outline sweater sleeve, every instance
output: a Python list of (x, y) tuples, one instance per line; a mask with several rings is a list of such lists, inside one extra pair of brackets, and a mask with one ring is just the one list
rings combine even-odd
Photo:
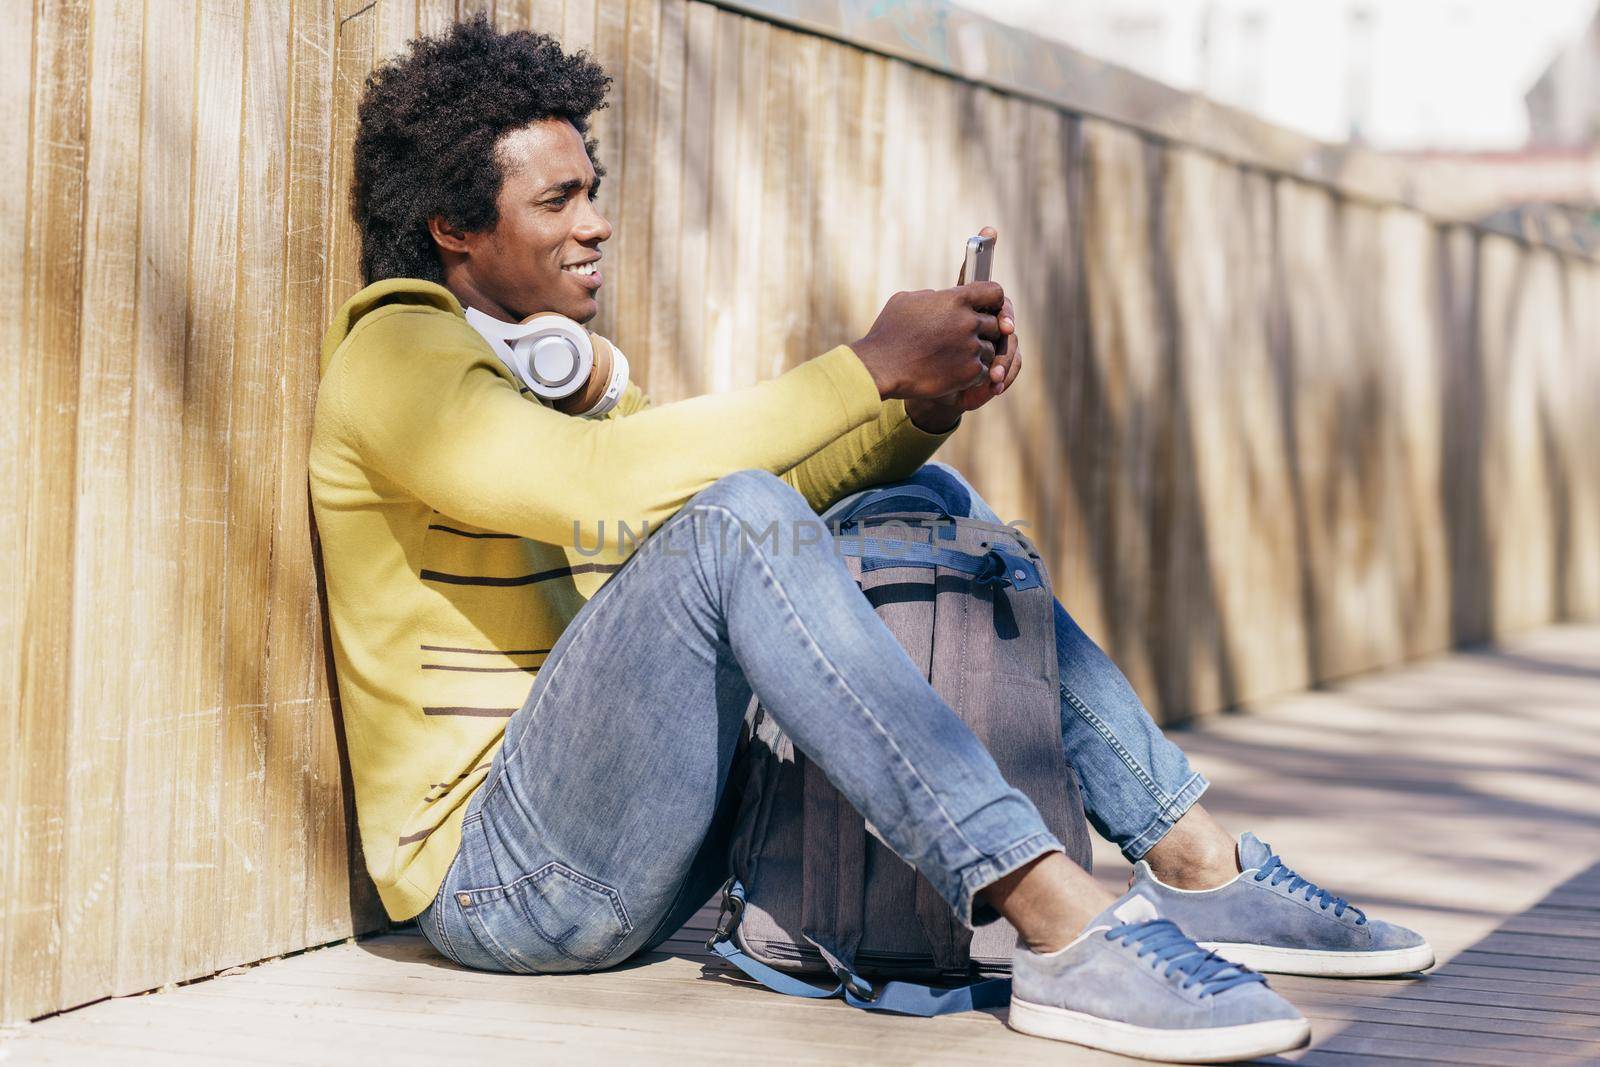
[(431, 507), (467, 522), (548, 543), (571, 544), (580, 527), (586, 551), (604, 519), (604, 547), (617, 551), (618, 521), (657, 528), (679, 510), (687, 500), (730, 471), (753, 468), (781, 473), (880, 415), (881, 402), (869, 372), (850, 348), (841, 345), (771, 380), (747, 388), (653, 407), (631, 388), (626, 418), (586, 419), (569, 416), (523, 399), (491, 353), (455, 315), (399, 308), (359, 325), (329, 369), (346, 433), (365, 464)]
[(861, 488), (902, 480), (916, 472), (958, 428), (960, 423), (937, 435), (918, 428), (906, 413), (902, 399), (883, 401), (877, 418), (843, 435), (780, 476), (802, 493), (817, 513), (825, 511), (833, 502)]
[[(897, 398), (882, 402), (876, 418), (835, 439), (793, 467), (779, 473), (782, 479), (802, 493), (815, 511), (822, 513), (834, 502), (859, 489), (906, 479), (927, 462), (960, 426), (960, 421), (942, 433), (931, 433), (918, 428), (906, 413), (903, 401)], [(650, 398), (631, 382), (618, 405), (618, 417), (626, 417), (651, 406)]]

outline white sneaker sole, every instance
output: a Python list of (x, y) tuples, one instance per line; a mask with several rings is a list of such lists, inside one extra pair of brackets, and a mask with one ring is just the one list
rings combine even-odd
[(1225, 958), (1260, 972), (1327, 977), (1372, 977), (1401, 974), (1424, 970), (1436, 963), (1433, 951), (1427, 943), (1414, 947), (1384, 951), (1320, 951), (1235, 943), (1199, 942), (1201, 947), (1214, 951)]
[(1012, 997), (1007, 1024), (1019, 1032), (1140, 1058), (1182, 1063), (1219, 1063), (1259, 1057), (1304, 1047), (1310, 1040), (1310, 1023), (1304, 1019), (1273, 1020), (1227, 1027), (1190, 1029), (1160, 1029), (1119, 1022), (1061, 1008), (1033, 1004)]

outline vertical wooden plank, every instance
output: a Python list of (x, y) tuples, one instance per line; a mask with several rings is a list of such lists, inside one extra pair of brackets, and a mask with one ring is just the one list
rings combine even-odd
[(617, 304), (620, 297), (616, 269), (624, 257), (626, 238), (621, 221), (621, 207), (626, 166), (623, 150), (623, 136), (626, 119), (623, 82), (627, 61), (629, 4), (624, 0), (598, 3), (594, 50), (596, 59), (611, 79), (606, 106), (591, 117), (589, 134), (598, 142), (597, 155), (606, 173), (596, 200), (596, 208), (612, 224), (613, 236), (602, 248), (605, 284), (601, 292), (596, 318), (589, 324), (591, 329), (621, 344), (617, 332)]
[(1486, 235), (1480, 241), (1481, 273), (1480, 335), (1482, 350), (1484, 412), (1482, 458), (1489, 637), (1499, 637), (1533, 625), (1549, 614), (1555, 555), (1548, 533), (1550, 486), (1540, 434), (1538, 379), (1551, 315), (1549, 265), (1543, 254), (1500, 236)]
[(909, 264), (908, 282), (919, 287), (950, 287), (959, 271), (963, 236), (977, 231), (976, 219), (993, 211), (993, 203), (963, 204), (964, 197), (987, 197), (989, 192), (977, 187), (978, 155), (963, 140), (962, 122), (971, 120), (977, 88), (967, 83), (944, 79), (927, 71), (918, 71), (925, 95), (919, 109), (918, 138), (925, 147), (926, 168), (918, 178), (925, 191), (926, 214), (909, 217), (914, 258)]
[(1039, 143), (1049, 132), (1034, 104), (1004, 96), (1001, 127), (993, 134), (1003, 142), (997, 156), (990, 157), (989, 168), (1001, 190), (1000, 257), (994, 269), (1018, 315), (1018, 340), (1023, 349), (1024, 369), (1009, 390), (991, 403), (997, 414), (1009, 421), (1008, 447), (1012, 448), (1016, 499), (1000, 514), (1003, 519), (1018, 519), (1028, 524), (1024, 530), (1048, 557), (1056, 548), (1048, 533), (1054, 522), (1055, 506), (1061, 481), (1049, 443), (1052, 425), (1060, 416), (1046, 387), (1039, 361), (1051, 339), (1039, 326), (1046, 306), (1046, 274), (1040, 266), (1050, 257), (1038, 247), (1041, 213), (1037, 197), (1043, 176)]
[(1535, 626), (1552, 617), (1558, 557), (1552, 520), (1553, 484), (1542, 379), (1547, 375), (1560, 319), (1554, 256), (1549, 250), (1527, 247), (1502, 238), (1486, 242), (1485, 289), (1501, 299), (1501, 350), (1489, 384), (1499, 420), (1497, 439), (1489, 455), (1496, 469), (1490, 483), (1497, 495), (1491, 504), (1497, 528), (1493, 546), (1495, 625), (1497, 634), (1509, 634)]
[(889, 61), (879, 55), (851, 50), (844, 59), (850, 71), (846, 76), (858, 84), (858, 105), (851, 117), (847, 154), (849, 184), (845, 202), (848, 213), (846, 236), (853, 248), (850, 279), (839, 339), (849, 342), (867, 334), (881, 307), (883, 294), (879, 274), (880, 257), (875, 246), (878, 241), (862, 241), (858, 235), (878, 233), (880, 221), (876, 210), (884, 192), (880, 186), (885, 136), (885, 91)]
[(230, 437), (230, 395), (234, 382), (235, 261), (238, 251), (239, 172), (242, 95), (242, 59), (246, 50), (242, 10), (237, 5), (203, 5), (197, 7), (197, 115), (193, 144), (194, 174), (189, 251), (192, 317), (182, 362), (182, 476), (180, 612), (184, 623), (179, 634), (181, 716), (170, 758), (176, 797), (171, 813), (173, 865), (166, 925), (174, 934), (173, 979), (213, 972), (230, 919), (222, 906), (219, 845), (224, 687), (225, 611), (229, 452), (240, 443)]
[[(1160, 355), (1160, 375), (1165, 385), (1158, 398), (1154, 433), (1158, 436), (1155, 487), (1150, 514), (1151, 554), (1157, 562), (1152, 578), (1151, 630), (1162, 708), (1167, 722), (1216, 708), (1231, 674), (1222, 619), (1216, 605), (1216, 582), (1208, 572), (1212, 556), (1198, 501), (1196, 420), (1187, 389), (1190, 372), (1181, 341), (1183, 321), (1177, 306), (1178, 257), (1186, 236), (1178, 232), (1173, 203), (1189, 172), (1183, 167), (1189, 154), (1175, 145), (1152, 149), (1151, 228), (1153, 284), (1165, 348)], [(1196, 266), (1216, 276), (1222, 276), (1225, 245), (1213, 243), (1198, 251)], [(1225, 301), (1206, 308), (1212, 316), (1224, 312)]]
[(1089, 333), (1086, 403), (1097, 432), (1086, 440), (1087, 461), (1097, 465), (1091, 539), (1094, 576), (1103, 591), (1101, 601), (1107, 611), (1105, 634), (1096, 634), (1155, 715), (1160, 715), (1155, 655), (1150, 643), (1152, 574), (1158, 565), (1150, 540), (1150, 506), (1155, 495), (1163, 381), (1159, 372), (1165, 342), (1160, 333), (1148, 217), (1151, 191), (1147, 147), (1138, 136), (1122, 129), (1084, 120), (1084, 264), (1087, 304), (1084, 310)]
[[(594, 50), (597, 28), (595, 3), (606, 3), (606, 0), (563, 0), (560, 37), (565, 51), (571, 53), (581, 50)], [(612, 5), (618, 0), (611, 0)]]
[(18, 760), (6, 833), (14, 835), (1, 889), (7, 917), (6, 940), (0, 950), (0, 1020), (20, 1020), (58, 1007), (60, 938), (57, 917), (62, 888), (67, 738), (61, 700), (71, 684), (71, 609), (74, 583), (73, 520), (82, 242), (81, 213), (85, 174), (84, 139), (88, 69), (88, 10), (82, 2), (38, 4), (35, 12), (32, 103), (29, 119), (26, 210), (10, 218), (26, 219), (20, 295), (19, 379), (16, 454), (22, 488), (13, 599), (17, 619), (14, 720), (6, 743)]
[(1088, 364), (1078, 340), (1086, 331), (1080, 297), (1082, 284), (1078, 206), (1074, 176), (1076, 121), (1058, 112), (1039, 110), (1029, 140), (1034, 156), (1027, 171), (1033, 177), (1036, 207), (1031, 236), (1018, 235), (1036, 250), (1023, 260), (1042, 284), (1031, 309), (1019, 307), (1019, 335), (1024, 347), (1024, 374), (1033, 377), (1032, 386), (1046, 395), (1051, 412), (1038, 447), (1049, 455), (1058, 495), (1049, 508), (1038, 541), (1051, 563), (1053, 585), (1060, 600), (1075, 620), (1095, 634), (1103, 634), (1104, 612), (1090, 548), (1092, 472), (1096, 472), (1092, 428), (1085, 428), (1080, 417)]
[(816, 355), (809, 349), (811, 296), (819, 282), (812, 267), (818, 239), (815, 223), (817, 169), (815, 158), (816, 131), (822, 119), (813, 103), (821, 41), (811, 35), (795, 34), (786, 41), (790, 56), (787, 93), (791, 109), (788, 126), (787, 160), (782, 172), (788, 183), (786, 233), (781, 249), (772, 250), (783, 255), (787, 282), (782, 294), (782, 362), (775, 370), (787, 370)]
[[(381, 62), (396, 57), (402, 53), (406, 45), (416, 35), (416, 26), (423, 13), (422, 7), (429, 0), (383, 0), (374, 10), (377, 22), (375, 49), (375, 62)], [(286, 96), (283, 102), (286, 108), (287, 100)]]
[(1152, 569), (1148, 580), (1150, 612), (1147, 627), (1155, 669), (1154, 701), (1160, 705), (1162, 722), (1176, 722), (1195, 713), (1201, 700), (1215, 706), (1219, 675), (1227, 675), (1227, 664), (1215, 647), (1219, 625), (1211, 582), (1196, 581), (1195, 571), (1204, 566), (1203, 531), (1196, 521), (1198, 508), (1194, 495), (1193, 421), (1183, 400), (1185, 369), (1176, 343), (1179, 324), (1175, 301), (1168, 195), (1181, 148), (1146, 142), (1151, 287), (1153, 292), (1154, 334), (1160, 344), (1155, 363), (1159, 386), (1150, 396), (1148, 456), (1152, 467), (1144, 518)]
[[(15, 835), (24, 754), (18, 742), (21, 729), (20, 704), (25, 584), (19, 577), (0, 586), (0, 680), (0, 771), (0, 1026), (22, 1018), (20, 1000), (13, 1004), (10, 955), (2, 947), (11, 944), (13, 887), (9, 873), (21, 867), (20, 843)], [(27, 277), (28, 197), (31, 170), (30, 141), (33, 50), (37, 12), (0, 39), (0, 141), (16, 146), (22, 161), (0, 173), (0, 284), (21, 293)], [(31, 411), (24, 388), (27, 359), (0, 359), (0, 565), (7, 574), (25, 575), (26, 540), (24, 517), (26, 500), (25, 420)], [(0, 318), (0, 343), (8, 353), (27, 352), (26, 312)]]
[(129, 625), (127, 590), (132, 577), (126, 532), (130, 506), (131, 370), (127, 349), (135, 331), (135, 291), (130, 282), (137, 260), (141, 41), (142, 2), (98, 5), (92, 14), (86, 193), (83, 206), (85, 234), (80, 333), (81, 381), (77, 418), (77, 504), (73, 534), (72, 687), (63, 711), (68, 717), (64, 862), (60, 902), (60, 1005), (102, 997), (114, 979), (116, 941), (117, 851), (121, 744), (126, 711), (125, 661), (105, 650), (138, 647), (144, 636)]
[(707, 286), (711, 189), (712, 70), (716, 60), (716, 8), (696, 0), (687, 5), (685, 25), (685, 67), (682, 106), (683, 151), (680, 177), (682, 201), (676, 270), (678, 281), (676, 306), (671, 311), (678, 325), (672, 345), (677, 372), (674, 396), (692, 396), (707, 392)]
[[(530, 28), (530, 7), (533, 0), (480, 0), (480, 10), (486, 11), (491, 15), (496, 29), (502, 32)], [(536, 24), (531, 27), (540, 32), (548, 32)]]
[(1250, 702), (1310, 685), (1307, 645), (1310, 638), (1303, 609), (1301, 577), (1304, 566), (1296, 517), (1291, 447), (1282, 404), (1283, 368), (1278, 359), (1276, 242), (1273, 180), (1266, 175), (1248, 172), (1241, 175), (1241, 211), (1248, 224), (1230, 243), (1230, 275), (1239, 279), (1240, 297), (1230, 334), (1241, 339), (1251, 369), (1235, 432), (1249, 455), (1244, 485), (1250, 493), (1250, 536), (1246, 544), (1235, 546), (1235, 558), (1246, 560), (1244, 572), (1232, 574), (1232, 588), (1245, 590), (1233, 646), (1249, 648), (1239, 656), (1238, 700)]
[(629, 356), (632, 371), (641, 385), (656, 400), (650, 372), (650, 318), (652, 193), (658, 161), (654, 155), (660, 0), (630, 0), (625, 72), (620, 92), (623, 100), (622, 125), (619, 138), (622, 159), (621, 196), (614, 219), (613, 257), (616, 265), (608, 275), (614, 319), (615, 339)]
[(339, 306), (362, 287), (359, 259), (359, 233), (347, 207), (352, 170), (351, 152), (356, 126), (356, 112), (365, 79), (373, 65), (378, 25), (373, 7), (350, 0), (333, 0), (332, 7), (336, 20), (331, 42), (333, 61), (333, 90), (331, 98), (331, 178), (328, 188), (328, 200), (324, 209), (330, 231), (326, 237), (329, 248), (328, 268), (325, 276), (324, 321), (329, 321)]
[(894, 293), (911, 287), (904, 282), (904, 236), (912, 225), (907, 219), (915, 217), (917, 185), (911, 180), (915, 172), (909, 158), (916, 145), (911, 128), (913, 68), (904, 61), (886, 59), (881, 61), (883, 70), (883, 142), (878, 179), (874, 184), (874, 214), (883, 221), (883, 229), (874, 242), (876, 256), (874, 297), (875, 311)]
[(456, 0), (418, 0), (415, 28), (418, 35), (429, 36), (439, 35), (448, 29), (458, 18), (458, 5)]
[(1500, 593), (1507, 582), (1500, 572), (1505, 560), (1508, 495), (1505, 450), (1508, 398), (1506, 386), (1515, 322), (1516, 277), (1521, 252), (1513, 241), (1496, 235), (1480, 235), (1477, 243), (1479, 292), (1477, 333), (1480, 345), (1481, 402), (1481, 438), (1477, 443), (1477, 475), (1481, 484), (1481, 537), (1484, 596), (1483, 639), (1491, 640), (1505, 634)]
[(740, 115), (741, 37), (742, 17), (726, 12), (714, 14), (714, 61), (709, 72), (709, 146), (707, 245), (710, 257), (705, 283), (704, 391), (714, 392), (728, 389), (733, 381), (735, 297), (739, 270), (740, 177), (738, 168), (741, 139)]
[[(235, 361), (226, 405), (229, 442), (222, 583), (224, 587), (221, 753), (222, 779), (218, 818), (219, 905), (229, 919), (217, 953), (219, 967), (256, 960), (270, 954), (269, 901), (278, 878), (267, 858), (267, 822), (276, 810), (266, 798), (267, 707), (266, 698), (267, 631), (272, 623), (267, 602), (267, 562), (272, 554), (272, 488), (277, 472), (278, 367), (284, 358), (273, 335), (264, 333), (282, 299), (293, 299), (296, 289), (261, 264), (274, 256), (275, 213), (282, 211), (282, 109), (290, 86), (283, 84), (282, 56), (293, 42), (316, 42), (332, 22), (327, 5), (300, 5), (291, 23), (265, 5), (251, 5), (246, 24), (242, 75), (242, 133), (238, 166), (237, 259), (230, 270), (237, 303), (229, 331)], [(326, 239), (326, 230), (318, 226), (318, 243)], [(322, 315), (322, 293), (318, 290), (317, 313)]]
[[(233, 274), (239, 303), (229, 326), (236, 364), (229, 416), (231, 448), (227, 513), (227, 620), (223, 650), (227, 667), (224, 696), (226, 761), (232, 775), (224, 816), (228, 907), (251, 922), (231, 943), (223, 962), (240, 962), (304, 946), (298, 919), (307, 896), (315, 895), (296, 860), (306, 836), (300, 780), (306, 766), (303, 746), (282, 741), (302, 735), (299, 709), (281, 713), (273, 704), (273, 635), (280, 623), (270, 588), (281, 550), (275, 542), (275, 491), (279, 474), (281, 380), (285, 364), (295, 358), (280, 341), (283, 289), (285, 115), (298, 85), (289, 85), (286, 50), (320, 40), (332, 13), (323, 5), (304, 5), (291, 14), (280, 5), (251, 4), (245, 28), (238, 252)], [(330, 207), (339, 222), (349, 216), (342, 203)]]
[(1441, 412), (1443, 339), (1436, 271), (1438, 231), (1426, 220), (1408, 209), (1384, 208), (1379, 219), (1379, 281), (1380, 322), (1387, 344), (1375, 370), (1382, 391), (1391, 399), (1386, 408), (1393, 422), (1384, 452), (1389, 565), (1385, 611), (1396, 620), (1393, 644), (1382, 650), (1382, 662), (1391, 663), (1439, 652), (1449, 647), (1448, 555), (1440, 489), (1443, 477)]
[(114, 993), (123, 994), (152, 988), (175, 974), (176, 946), (168, 930), (151, 916), (171, 914), (172, 812), (177, 796), (171, 753), (183, 714), (177, 627), (182, 581), (183, 355), (189, 320), (188, 241), (195, 89), (195, 18), (187, 4), (151, 4), (146, 13), (143, 53), (144, 131), (142, 135), (139, 191), (138, 330), (135, 340), (133, 493), (134, 507), (129, 526), (133, 564), (130, 588), (133, 626), (144, 636), (138, 654), (129, 665), (126, 750), (122, 791), (123, 829), (119, 842), (118, 953)]
[(1439, 402), (1441, 409), (1441, 495), (1448, 529), (1450, 633), (1452, 643), (1478, 643), (1488, 638), (1490, 617), (1483, 450), (1487, 428), (1484, 415), (1486, 404), (1483, 361), (1479, 236), (1464, 226), (1443, 227), (1436, 268), (1439, 279), (1440, 304), (1437, 313), (1446, 349)]
[(843, 169), (848, 120), (859, 105), (859, 82), (852, 83), (844, 76), (843, 53), (853, 50), (829, 40), (819, 40), (808, 90), (807, 109), (813, 124), (807, 141), (811, 190), (806, 225), (811, 262), (800, 337), (800, 360), (808, 359), (837, 343), (838, 338), (842, 298), (850, 283), (848, 272), (856, 243), (844, 225), (847, 209)]
[[(526, 28), (542, 34), (548, 34), (560, 39), (562, 32), (564, 0), (520, 0), (516, 16), (520, 21), (515, 28)], [(510, 13), (501, 16), (503, 28), (509, 28)], [(499, 1), (504, 6), (504, 0)]]
[(1531, 375), (1525, 365), (1524, 339), (1526, 249), (1510, 239), (1490, 235), (1483, 240), (1485, 312), (1494, 316), (1494, 326), (1484, 328), (1486, 385), (1489, 396), (1489, 439), (1485, 452), (1488, 468), (1486, 475), (1491, 535), (1492, 597), (1491, 633), (1496, 637), (1508, 636), (1525, 625), (1527, 561), (1518, 557), (1527, 542), (1527, 520), (1513, 511), (1531, 495), (1522, 488), (1520, 463), (1530, 454), (1528, 412), (1531, 405)]
[(773, 26), (768, 32), (764, 103), (761, 206), (763, 260), (760, 271), (760, 295), (753, 354), (756, 381), (771, 377), (782, 371), (785, 340), (790, 324), (786, 321), (793, 284), (785, 249), (793, 238), (788, 225), (790, 190), (788, 172), (794, 163), (790, 153), (790, 128), (795, 119), (791, 73), (795, 58), (792, 32)]
[(1348, 674), (1360, 660), (1363, 592), (1357, 560), (1360, 549), (1360, 478), (1357, 463), (1362, 423), (1355, 415), (1360, 403), (1348, 395), (1353, 360), (1359, 358), (1343, 298), (1345, 239), (1338, 203), (1325, 191), (1282, 180), (1276, 190), (1285, 353), (1287, 442), (1294, 459), (1295, 500), (1304, 542), (1302, 572), (1309, 676), (1319, 681)]
[(650, 268), (647, 278), (648, 291), (639, 294), (650, 302), (648, 343), (643, 350), (643, 363), (656, 403), (686, 397), (683, 355), (677, 350), (681, 283), (679, 276), (683, 181), (684, 82), (686, 65), (686, 0), (659, 0), (660, 12), (654, 152), (650, 210)]
[(1383, 328), (1381, 275), (1390, 259), (1380, 234), (1380, 208), (1366, 203), (1340, 202), (1338, 215), (1344, 254), (1340, 265), (1346, 272), (1332, 296), (1335, 314), (1348, 321), (1352, 343), (1343, 368), (1338, 431), (1341, 467), (1347, 472), (1348, 510), (1341, 518), (1339, 536), (1343, 560), (1348, 567), (1341, 592), (1348, 595), (1349, 624), (1345, 644), (1350, 657), (1345, 671), (1368, 671), (1392, 660), (1388, 650), (1401, 648), (1400, 621), (1393, 599), (1387, 594), (1394, 582), (1391, 547), (1397, 519), (1389, 486), (1398, 425), (1396, 395), (1383, 384), (1382, 367), (1400, 354), (1390, 351), (1392, 340)]
[(763, 348), (762, 311), (764, 264), (769, 258), (771, 225), (763, 194), (766, 183), (768, 107), (769, 52), (772, 29), (766, 22), (738, 17), (740, 62), (737, 85), (727, 90), (738, 99), (736, 201), (733, 212), (737, 219), (734, 275), (727, 289), (733, 304), (726, 360), (729, 387), (737, 388), (757, 383), (767, 349)]

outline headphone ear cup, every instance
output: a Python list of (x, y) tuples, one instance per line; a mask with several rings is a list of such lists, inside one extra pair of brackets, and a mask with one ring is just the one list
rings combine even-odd
[(558, 409), (570, 414), (602, 415), (616, 405), (627, 383), (628, 368), (626, 359), (610, 341), (599, 335), (590, 334), (593, 361), (582, 389), (557, 404)]
[(554, 313), (543, 313), (526, 319), (523, 324), (529, 331), (511, 344), (519, 375), (535, 394), (545, 399), (559, 400), (582, 390), (594, 366), (593, 346), (588, 333), (578, 323)]

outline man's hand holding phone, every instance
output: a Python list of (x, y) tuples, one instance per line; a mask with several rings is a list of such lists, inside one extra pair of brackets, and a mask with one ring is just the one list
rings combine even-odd
[[(974, 410), (1000, 394), (1015, 380), (1021, 365), (1012, 305), (999, 284), (992, 281), (967, 281), (965, 264), (954, 289), (896, 293), (885, 305), (869, 334), (851, 346), (872, 374), (883, 399), (901, 397), (914, 424), (928, 432), (941, 433), (953, 427), (965, 411)], [(979, 236), (993, 239), (998, 235), (992, 227), (984, 227)]]

